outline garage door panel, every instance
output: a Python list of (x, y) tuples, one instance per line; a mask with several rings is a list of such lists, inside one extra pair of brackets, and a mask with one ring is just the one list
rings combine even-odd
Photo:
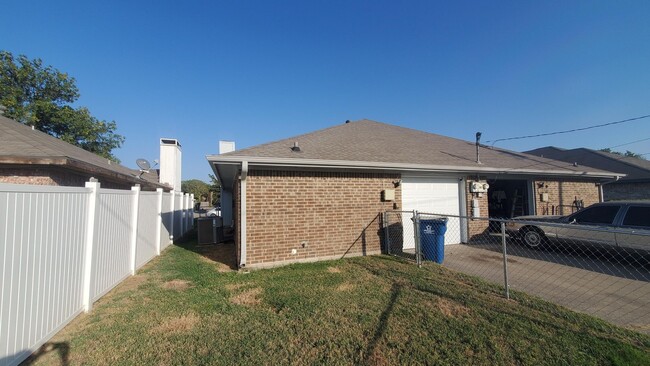
[[(458, 179), (423, 178), (421, 177), (402, 177), (402, 196), (403, 208), (408, 211), (415, 210), (424, 213), (443, 214), (460, 216), (459, 183)], [(461, 242), (461, 229), (459, 217), (449, 217), (447, 233), (445, 235), (445, 244), (456, 244)], [(404, 225), (404, 237), (413, 235), (413, 225)]]

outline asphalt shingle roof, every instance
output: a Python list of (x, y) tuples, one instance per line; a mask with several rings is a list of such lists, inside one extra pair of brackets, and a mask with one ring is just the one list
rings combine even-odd
[(633, 157), (627, 157), (611, 153), (586, 148), (564, 149), (552, 146), (549, 146), (524, 152), (537, 156), (541, 156), (570, 163), (576, 163), (583, 166), (625, 174), (621, 181), (632, 180), (650, 180), (650, 161)]
[[(139, 172), (128, 168), (54, 137), (5, 117), (0, 115), (0, 159), (5, 163), (13, 159), (17, 161), (26, 160), (49, 160), (58, 158), (63, 159), (69, 159), (85, 163), (106, 171), (123, 175), (135, 179)], [(148, 182), (158, 185), (157, 179), (153, 181), (154, 173), (142, 175)]]
[[(599, 169), (576, 167), (569, 163), (533, 156), (523, 153), (484, 146), (480, 150), (480, 165), (476, 163), (476, 143), (365, 119), (338, 125), (313, 132), (228, 153), (218, 156), (232, 156), (329, 160), (430, 165), (471, 168), (476, 167), (506, 170), (557, 171), (580, 174), (585, 172), (602, 173)], [(295, 141), (300, 148), (301, 152), (295, 152), (291, 149)]]

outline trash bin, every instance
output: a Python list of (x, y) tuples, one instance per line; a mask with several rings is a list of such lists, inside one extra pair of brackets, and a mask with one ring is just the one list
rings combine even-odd
[(444, 259), (444, 235), (447, 229), (447, 218), (437, 218), (435, 219), (420, 219), (419, 231), (420, 243), (420, 247), (422, 251), (422, 255), (424, 260), (434, 261), (439, 264), (442, 264)]

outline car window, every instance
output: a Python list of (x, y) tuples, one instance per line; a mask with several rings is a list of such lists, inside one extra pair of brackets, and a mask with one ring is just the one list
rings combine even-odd
[(621, 206), (615, 205), (609, 205), (605, 206), (600, 206), (587, 208), (575, 214), (572, 218), (576, 223), (587, 224), (612, 224)]
[(647, 207), (643, 206), (632, 206), (629, 207), (623, 222), (623, 226), (629, 226), (642, 227), (650, 229), (650, 206)]

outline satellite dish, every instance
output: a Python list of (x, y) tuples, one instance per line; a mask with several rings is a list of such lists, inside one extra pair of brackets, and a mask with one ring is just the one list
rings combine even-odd
[(151, 167), (151, 166), (148, 160), (141, 158), (140, 158), (136, 160), (136, 163), (140, 169), (144, 171), (148, 171)]

